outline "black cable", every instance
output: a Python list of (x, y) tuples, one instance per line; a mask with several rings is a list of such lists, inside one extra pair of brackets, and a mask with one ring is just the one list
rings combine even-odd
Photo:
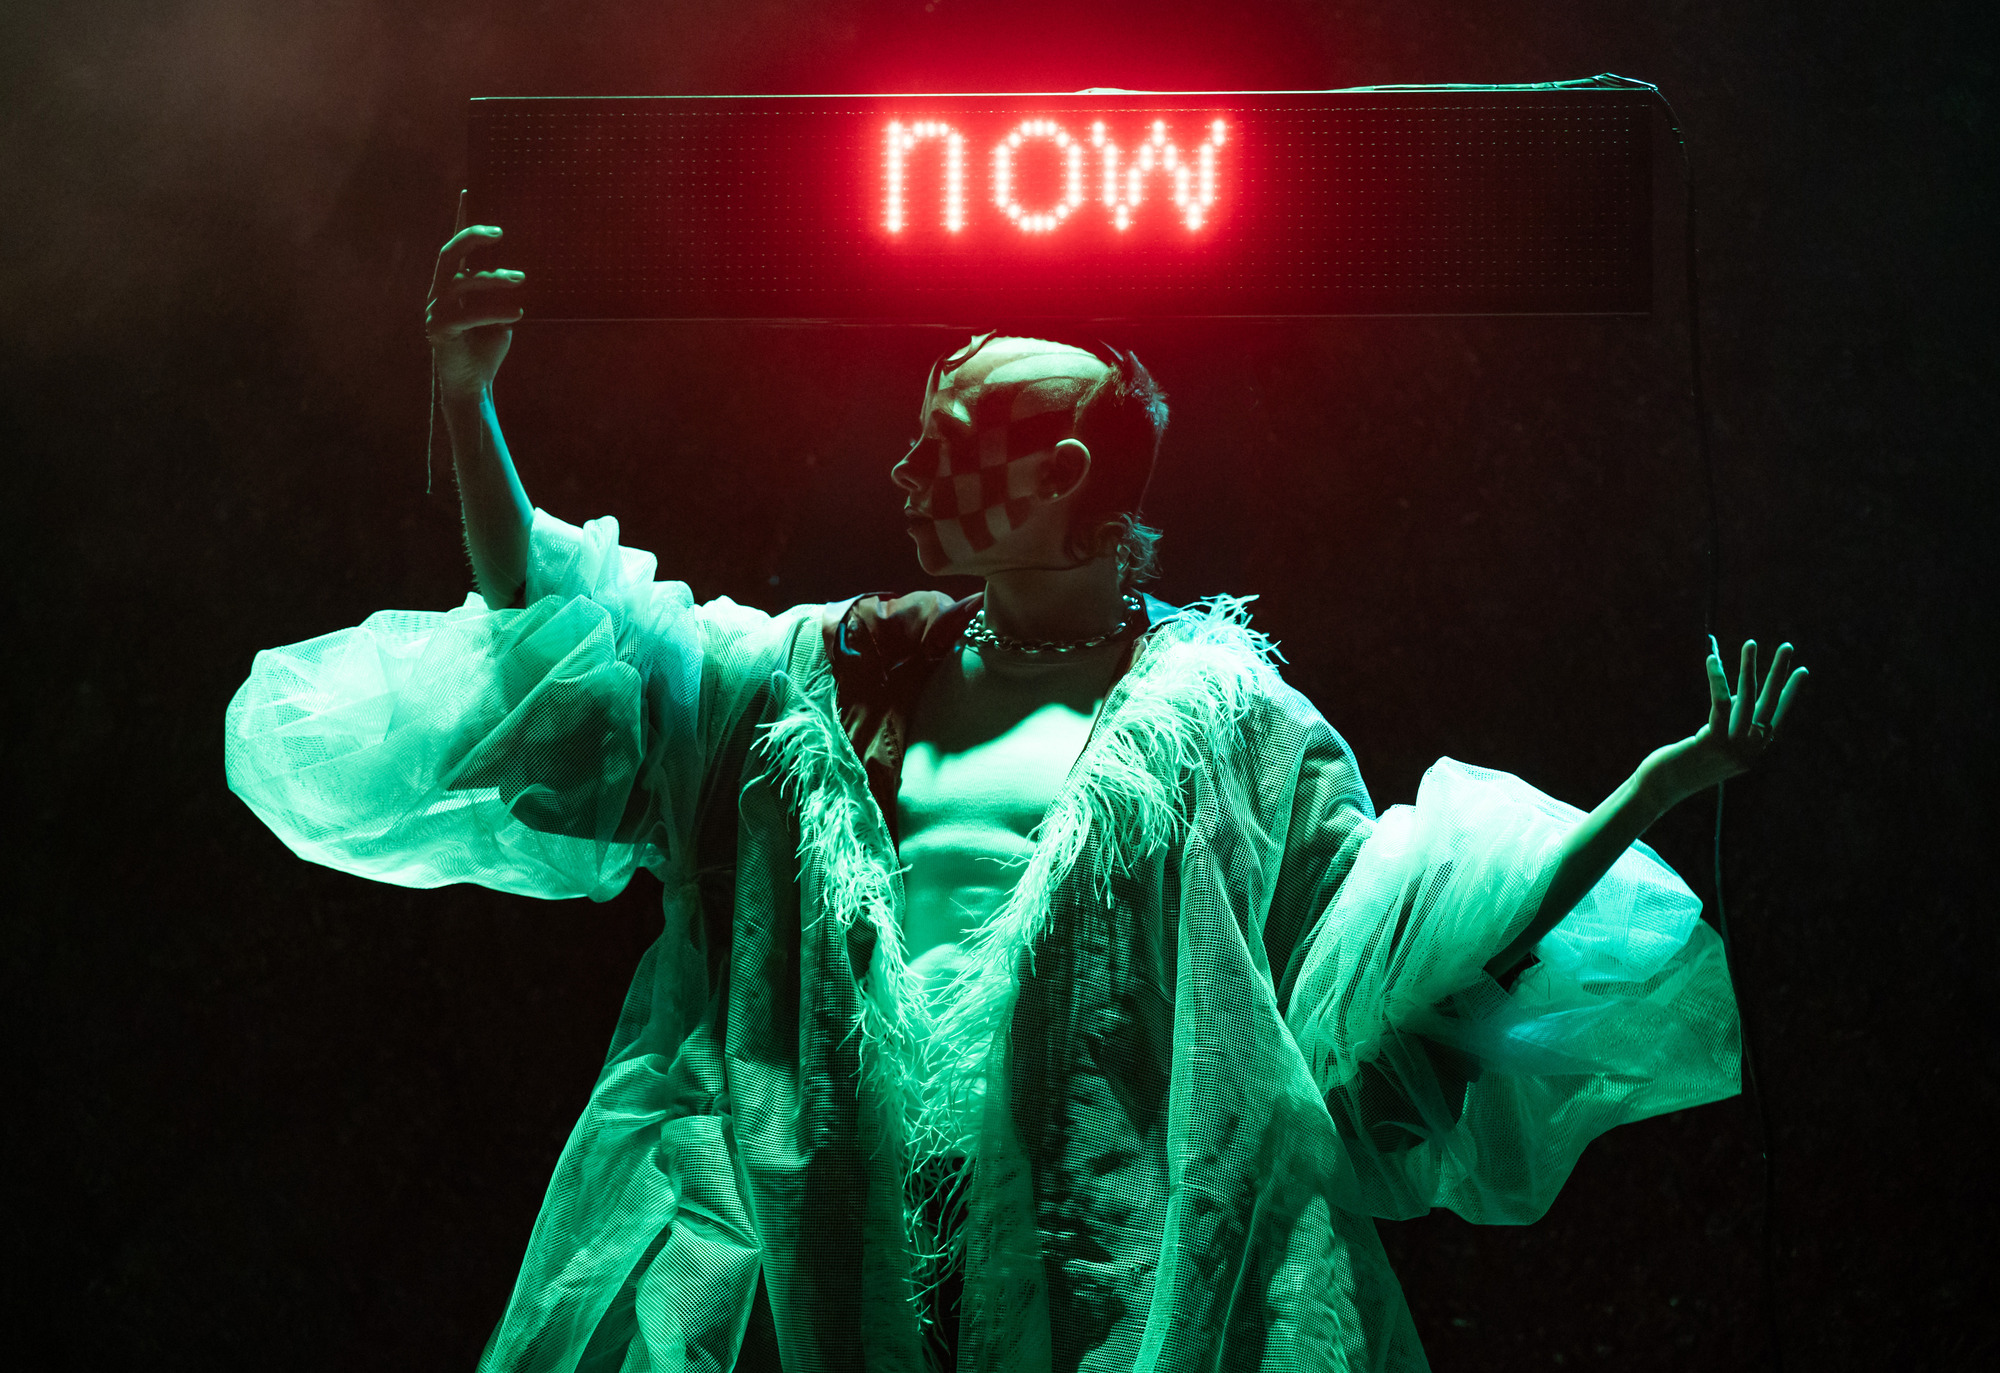
[[(1704, 385), (1701, 346), (1697, 207), (1690, 155), (1680, 121), (1669, 100), (1654, 85), (1606, 73), (1597, 82), (1649, 88), (1660, 101), (1681, 154), (1685, 213), (1685, 261), (1691, 389), (1698, 457), (1702, 471), (1707, 518), (1706, 563), (1707, 581), (1703, 620), (1711, 650), (1721, 657), (1715, 634), (1721, 576), (1721, 531), (1718, 488)], [(1754, 1113), (1763, 1178), (1763, 1209), (1761, 1235), (1764, 1316), (1770, 1368), (1779, 1373), (1784, 1365), (1777, 1296), (1775, 1169), (1769, 1113), (1757, 1073), (1750, 1012), (1739, 993), (1738, 1007), (1745, 1086)], [(1712, 845), (1713, 884), (1717, 923), (1733, 988), (1746, 986), (1728, 921), (1724, 890), (1723, 845), (1726, 787), (1718, 782), (1715, 791), (1715, 815)], [(1749, 683), (1737, 682), (1738, 690), (1749, 690)]]
[[(1460, 83), (1441, 85), (1395, 85), (1348, 88), (1357, 91), (1497, 90), (1570, 89), (1605, 87), (1646, 90), (1661, 102), (1681, 154), (1685, 213), (1685, 280), (1687, 293), (1691, 396), (1707, 514), (1706, 587), (1703, 622), (1711, 648), (1719, 654), (1714, 635), (1721, 578), (1721, 529), (1718, 490), (1704, 383), (1701, 344), (1698, 258), (1698, 220), (1691, 158), (1678, 116), (1662, 91), (1655, 84), (1608, 72), (1586, 79), (1503, 85)], [(1750, 1016), (1739, 995), (1738, 1006), (1746, 1096), (1754, 1108), (1764, 1186), (1762, 1234), (1763, 1294), (1770, 1367), (1782, 1371), (1782, 1347), (1776, 1290), (1775, 1176), (1769, 1115), (1756, 1070)], [(1713, 874), (1717, 922), (1732, 986), (1740, 988), (1746, 985), (1728, 925), (1723, 885), (1722, 850), (1725, 790), (1717, 784), (1713, 846)]]

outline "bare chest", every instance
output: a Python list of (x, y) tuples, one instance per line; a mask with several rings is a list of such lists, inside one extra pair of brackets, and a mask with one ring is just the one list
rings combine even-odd
[(963, 653), (938, 668), (918, 704), (898, 790), (899, 856), (905, 868), (905, 951), (914, 964), (949, 966), (960, 941), (994, 912), (1012, 892), (1033, 849), (1033, 835), (1086, 744), (1116, 666), (1116, 645), (1111, 650), (1048, 663)]

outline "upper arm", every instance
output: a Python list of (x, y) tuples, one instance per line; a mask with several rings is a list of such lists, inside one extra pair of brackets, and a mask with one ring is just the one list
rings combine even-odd
[(717, 741), (736, 728), (755, 699), (754, 685), (779, 669), (809, 606), (776, 618), (723, 600), (696, 607), (685, 584), (653, 581), (653, 556), (618, 545), (615, 520), (575, 528), (538, 512), (531, 546), (528, 609), (489, 611), (474, 597), (452, 613), (381, 612), (357, 627), (261, 654), (227, 711), (225, 763), (230, 786), (301, 856), (358, 875), (420, 888), (467, 880), (529, 896), (607, 898), (624, 887), (635, 867), (673, 861), (690, 851), (697, 799)]
[(1297, 980), (1300, 961), (1315, 926), (1327, 910), (1373, 825), (1373, 807), (1350, 750), (1328, 723), (1314, 714), (1309, 722), (1306, 743), (1300, 757), (1290, 809), (1283, 856), (1262, 936), (1280, 1008), (1285, 1007)]
[(619, 545), (617, 520), (604, 517), (576, 528), (537, 510), (527, 586), (531, 605), (549, 597), (586, 598), (609, 614), (619, 662), (631, 670), (630, 697), (639, 714), (640, 755), (632, 779), (645, 798), (633, 797), (620, 828), (626, 834), (639, 827), (686, 844), (705, 776), (788, 658), (797, 629), (819, 608), (805, 605), (774, 615), (721, 597), (698, 605), (684, 582), (655, 580), (657, 562), (653, 554)]

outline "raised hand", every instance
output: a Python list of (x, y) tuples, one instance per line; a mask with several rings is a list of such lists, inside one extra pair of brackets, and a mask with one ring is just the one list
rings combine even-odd
[(1793, 645), (1781, 643), (1760, 688), (1758, 682), (1758, 650), (1754, 639), (1742, 644), (1739, 675), (1733, 689), (1714, 641), (1706, 664), (1711, 700), (1709, 719), (1693, 736), (1658, 751), (1647, 763), (1655, 784), (1667, 790), (1667, 805), (1752, 769), (1775, 740), (1808, 676), (1805, 667), (1792, 668)]
[(526, 275), (514, 269), (481, 270), (471, 267), (466, 259), (473, 250), (497, 245), (504, 231), (496, 225), (466, 225), (466, 194), (461, 191), (454, 234), (439, 251), (426, 309), (425, 329), (431, 345), (443, 398), (475, 397), (491, 384), (511, 344), (512, 326), (520, 320), (524, 312), (494, 295), (521, 287)]

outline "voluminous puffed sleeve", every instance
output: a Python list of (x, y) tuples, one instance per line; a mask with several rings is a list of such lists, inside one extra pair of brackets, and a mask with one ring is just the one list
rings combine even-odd
[(574, 527), (537, 510), (531, 536), (525, 609), (490, 610), (476, 594), (451, 612), (383, 611), (354, 628), (258, 654), (226, 717), (226, 772), (230, 787), (300, 856), (357, 875), (416, 888), (468, 881), (529, 896), (611, 898), (641, 865), (660, 870), (684, 858), (706, 761), (757, 688), (781, 662), (791, 630), (808, 606), (775, 618), (724, 599), (697, 606), (684, 583), (655, 581), (653, 555), (620, 546), (614, 518)]
[(1347, 1150), (1344, 1206), (1386, 1218), (1407, 1218), (1441, 1205), (1476, 1223), (1526, 1223), (1544, 1214), (1590, 1140), (1619, 1124), (1726, 1097), (1739, 1091), (1739, 1024), (1719, 937), (1699, 919), (1700, 901), (1649, 847), (1636, 843), (1534, 949), (1535, 961), (1505, 990), (1482, 967), (1530, 922), (1556, 869), (1565, 837), (1584, 815), (1512, 776), (1443, 759), (1427, 773), (1414, 806), (1393, 807), (1349, 841), (1352, 863), (1296, 954), (1286, 1020), (1326, 1098)]

